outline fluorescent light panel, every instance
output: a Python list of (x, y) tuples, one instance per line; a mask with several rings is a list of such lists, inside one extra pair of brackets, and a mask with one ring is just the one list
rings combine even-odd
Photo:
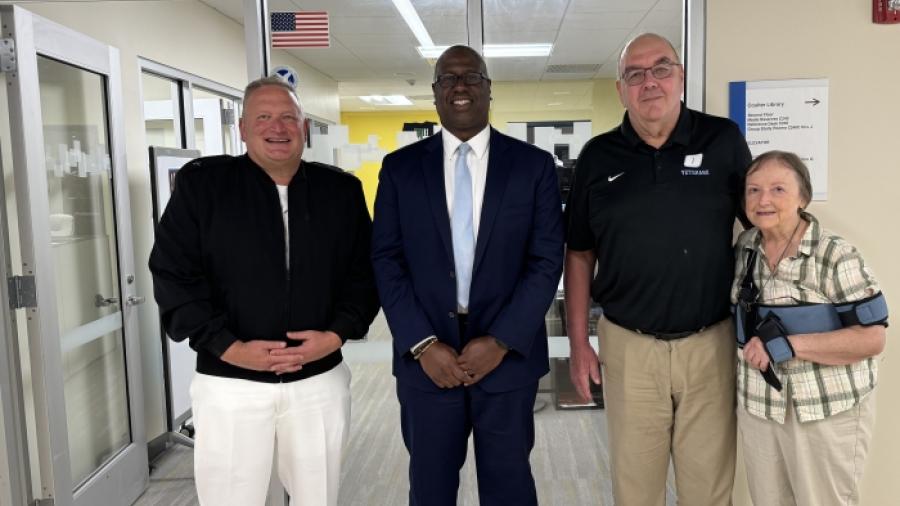
[[(417, 13), (409, 0), (392, 0), (395, 7), (412, 32), (419, 42), (417, 49), (423, 58), (436, 58), (450, 46), (435, 46), (434, 43)], [(489, 58), (516, 57), (536, 57), (547, 56), (551, 53), (553, 44), (485, 44), (484, 49), (484, 57)]]
[(425, 46), (433, 46), (434, 43), (417, 13), (409, 0), (391, 0), (398, 11), (417, 39), (420, 45)]
[[(484, 45), (484, 57), (489, 58), (518, 57), (541, 57), (548, 56), (552, 52), (553, 44), (488, 44)], [(423, 46), (416, 47), (422, 58), (438, 58), (449, 46)]]
[(413, 105), (413, 103), (410, 99), (403, 95), (390, 95), (386, 96), (378, 95), (372, 95), (370, 96), (359, 96), (360, 99), (370, 104), (380, 106), (400, 106)]

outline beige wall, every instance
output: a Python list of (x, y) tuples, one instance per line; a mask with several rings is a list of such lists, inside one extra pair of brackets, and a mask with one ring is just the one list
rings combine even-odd
[[(597, 135), (607, 131), (620, 123), (624, 112), (616, 91), (614, 79), (598, 79), (586, 81), (495, 82), (492, 87), (491, 124), (500, 131), (505, 131), (509, 122), (588, 120), (592, 121), (592, 134)], [(552, 96), (552, 89), (571, 90), (574, 96)], [(543, 105), (550, 101), (561, 101), (563, 107), (550, 107)]]
[(293, 56), (285, 50), (277, 49), (271, 51), (271, 69), (283, 65), (293, 68), (299, 76), (299, 83), (297, 90), (301, 100), (304, 111), (308, 114), (333, 123), (340, 123), (340, 106), (337, 82)]
[[(812, 204), (811, 209), (827, 227), (846, 237), (859, 248), (872, 267), (894, 309), (895, 326), (900, 305), (900, 271), (897, 267), (896, 252), (900, 245), (900, 235), (895, 221), (900, 212), (896, 191), (900, 181), (900, 163), (895, 150), (900, 141), (898, 87), (900, 68), (895, 64), (900, 46), (900, 25), (876, 25), (871, 22), (871, 2), (838, 0), (758, 0), (751, 2), (736, 0), (707, 1), (707, 111), (727, 116), (728, 81), (799, 78), (829, 78), (829, 200)], [(900, 496), (900, 433), (900, 407), (894, 400), (900, 390), (900, 368), (893, 357), (899, 348), (892, 328), (888, 330), (888, 343), (880, 365), (877, 424), (862, 485), (862, 505), (869, 506), (897, 504)], [(749, 504), (745, 487), (736, 491), (737, 505)]]

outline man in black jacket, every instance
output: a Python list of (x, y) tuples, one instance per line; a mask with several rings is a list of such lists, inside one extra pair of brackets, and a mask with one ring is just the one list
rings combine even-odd
[(196, 374), (191, 385), (192, 409), (197, 435), (195, 450), (195, 479), (201, 505), (264, 505), (276, 444), (279, 476), (295, 505), (336, 505), (341, 455), (348, 433), (350, 402), (350, 373), (339, 350), (346, 340), (363, 338), (379, 307), (369, 257), (371, 225), (359, 180), (335, 167), (300, 160), (306, 138), (302, 109), (292, 88), (277, 78), (262, 78), (246, 86), (240, 131), (247, 148), (246, 155), (209, 157), (192, 161), (178, 172), (174, 191), (160, 222), (150, 260), (155, 293), (167, 334), (176, 341), (186, 339), (197, 352)]

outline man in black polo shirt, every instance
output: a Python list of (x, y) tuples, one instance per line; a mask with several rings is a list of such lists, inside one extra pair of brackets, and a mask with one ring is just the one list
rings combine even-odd
[(602, 306), (605, 316), (598, 322), (599, 356), (604, 371), (614, 497), (617, 505), (663, 505), (670, 453), (674, 464), (679, 505), (730, 505), (734, 471), (735, 447), (734, 381), (735, 369), (735, 340), (729, 314), (729, 291), (733, 273), (732, 232), (739, 205), (743, 175), (752, 157), (737, 126), (727, 120), (690, 110), (681, 103), (684, 71), (670, 42), (656, 34), (644, 34), (630, 41), (620, 56), (616, 86), (627, 112), (620, 126), (589, 141), (580, 154), (567, 207), (568, 230), (565, 272), (567, 313), (571, 347), (571, 378), (582, 397), (589, 398), (589, 379), (600, 384), (599, 364), (587, 340), (589, 296)]

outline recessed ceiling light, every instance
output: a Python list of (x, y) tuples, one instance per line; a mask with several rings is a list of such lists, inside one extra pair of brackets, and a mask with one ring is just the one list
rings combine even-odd
[[(489, 58), (518, 57), (532, 57), (547, 56), (552, 52), (553, 44), (488, 44), (484, 45), (484, 57)], [(438, 58), (449, 46), (423, 46), (416, 47), (422, 58)]]
[(548, 105), (546, 106), (558, 106), (563, 105), (563, 102), (551, 102), (546, 104)]
[(558, 96), (563, 95), (571, 95), (571, 91), (555, 91), (551, 93)]
[(413, 105), (413, 102), (403, 95), (390, 95), (386, 96), (378, 95), (373, 95), (369, 96), (359, 96), (360, 99), (369, 104), (380, 106), (398, 106)]

